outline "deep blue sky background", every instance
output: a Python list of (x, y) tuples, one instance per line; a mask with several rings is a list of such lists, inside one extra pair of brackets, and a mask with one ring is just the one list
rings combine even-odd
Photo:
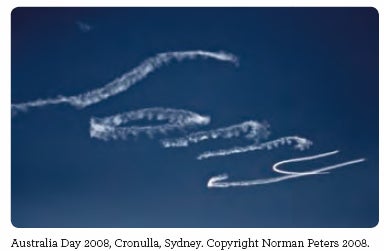
[[(82, 110), (64, 105), (35, 109), (12, 118), (12, 223), (17, 227), (372, 227), (378, 223), (378, 111), (378, 13), (372, 8), (88, 8), (16, 8), (12, 14), (12, 102), (17, 103), (42, 98), (76, 94), (101, 86), (131, 69), (147, 58), (160, 52), (201, 49), (214, 51), (225, 50), (240, 57), (240, 67), (211, 60), (195, 60), (166, 66), (124, 93)], [(136, 109), (158, 106), (190, 110), (213, 117), (209, 129), (232, 125), (251, 118), (271, 124), (271, 139), (283, 136), (298, 135), (311, 139), (315, 144), (309, 151), (301, 152), (284, 147), (270, 152), (254, 152), (202, 161), (194, 159), (201, 151), (249, 143), (244, 140), (201, 143), (185, 149), (163, 149), (157, 140), (141, 137), (136, 140), (104, 142), (89, 138), (89, 120), (91, 116), (105, 116)], [(273, 163), (286, 159), (316, 154), (337, 149), (341, 151), (337, 156), (301, 164), (291, 165), (292, 169), (305, 169), (333, 164), (363, 157), (367, 162), (335, 170), (330, 174), (309, 177), (261, 186), (224, 189), (208, 189), (205, 184), (211, 176), (227, 172), (232, 180), (264, 178), (274, 175), (270, 169)], [(78, 21), (93, 27), (88, 33), (79, 29)]]

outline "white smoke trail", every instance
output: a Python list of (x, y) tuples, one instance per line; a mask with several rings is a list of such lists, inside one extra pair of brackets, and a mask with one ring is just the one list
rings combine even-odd
[[(151, 137), (157, 134), (165, 134), (170, 131), (175, 130), (181, 130), (188, 127), (200, 126), (209, 124), (210, 120), (210, 116), (205, 116), (189, 111), (178, 109), (168, 109), (159, 107), (157, 108), (149, 108), (132, 111), (111, 116), (103, 118), (92, 117), (90, 121), (90, 136), (96, 138), (104, 140), (117, 139), (125, 139), (129, 136), (137, 136), (141, 134), (146, 134)], [(139, 120), (147, 120), (166, 121), (169, 123), (158, 125), (121, 127), (121, 125), (134, 121), (138, 121)]]
[[(293, 174), (299, 174), (301, 175), (306, 174), (310, 175), (311, 174), (319, 174), (318, 170), (306, 172), (298, 172), (288, 171), (282, 170), (278, 168), (279, 166), (284, 164), (289, 163), (299, 162), (311, 160), (325, 157), (336, 154), (340, 151), (337, 150), (335, 151), (329, 152), (321, 154), (315, 155), (316, 156), (311, 156), (296, 158), (291, 159), (279, 162), (273, 165), (272, 170), (278, 173), (290, 175)], [(321, 172), (321, 174), (326, 174), (323, 172)]]
[(247, 121), (240, 124), (233, 125), (228, 127), (205, 131), (201, 131), (193, 133), (183, 137), (172, 139), (166, 139), (161, 141), (162, 145), (167, 148), (174, 147), (187, 147), (191, 143), (197, 143), (205, 140), (221, 138), (228, 139), (236, 137), (243, 136), (248, 139), (253, 140), (258, 142), (260, 139), (265, 138), (269, 135), (269, 132), (266, 125), (260, 123), (256, 121)]
[[(207, 188), (223, 188), (245, 186), (262, 185), (284, 181), (285, 180), (298, 178), (311, 175), (324, 174), (328, 171), (338, 168), (358, 163), (365, 161), (366, 160), (362, 158), (354, 160), (333, 165), (321, 168), (316, 169), (309, 172), (293, 172), (290, 174), (286, 174), (282, 176), (270, 178), (240, 181), (226, 181), (230, 177), (226, 174), (223, 174), (210, 178), (207, 184)], [(337, 151), (331, 152), (307, 157), (288, 160), (283, 161), (279, 162), (274, 165), (274, 169), (281, 171), (280, 169), (277, 169), (277, 166), (287, 163), (292, 162), (297, 162), (311, 159), (320, 158), (339, 152)]]
[(274, 140), (261, 143), (257, 142), (251, 145), (240, 147), (237, 146), (229, 149), (222, 149), (214, 151), (208, 151), (201, 154), (196, 158), (200, 160), (210, 158), (212, 157), (225, 156), (239, 153), (243, 153), (251, 151), (262, 150), (271, 150), (284, 145), (290, 145), (294, 143), (294, 148), (300, 150), (304, 150), (310, 147), (313, 143), (309, 140), (301, 137), (295, 136), (287, 136)]
[(59, 96), (55, 98), (39, 99), (34, 101), (16, 104), (12, 104), (12, 115), (14, 115), (20, 111), (27, 111), (29, 108), (66, 103), (78, 108), (83, 108), (102, 101), (127, 90), (129, 88), (146, 77), (152, 72), (166, 64), (174, 60), (179, 62), (188, 59), (194, 59), (199, 57), (204, 58), (211, 58), (220, 61), (226, 61), (238, 65), (238, 60), (236, 56), (232, 54), (220, 51), (221, 52), (213, 52), (198, 50), (193, 51), (168, 52), (157, 54), (157, 55), (146, 60), (129, 72), (114, 80), (104, 86), (79, 95), (69, 96)]
[[(211, 117), (184, 110), (169, 109), (161, 108), (148, 108), (119, 114), (103, 118), (92, 117), (90, 121), (90, 136), (101, 140), (120, 139), (145, 134), (151, 137), (157, 134), (165, 134), (171, 131), (209, 124)], [(100, 102), (113, 96), (125, 91), (157, 69), (175, 60), (179, 62), (187, 59), (204, 58), (209, 58), (221, 61), (226, 61), (238, 65), (238, 60), (235, 55), (224, 52), (213, 52), (196, 50), (192, 51), (171, 52), (161, 53), (147, 59), (129, 72), (99, 88), (73, 96), (64, 96), (60, 95), (55, 98), (40, 99), (33, 101), (11, 105), (13, 115), (20, 111), (26, 111), (30, 108), (61, 104), (67, 104), (79, 108), (83, 108)], [(284, 137), (274, 140), (260, 143), (260, 139), (266, 139), (269, 135), (268, 126), (255, 121), (247, 121), (242, 123), (223, 128), (193, 133), (186, 136), (174, 139), (166, 139), (161, 142), (164, 147), (185, 147), (192, 143), (197, 143), (204, 140), (221, 138), (226, 139), (242, 136), (249, 140), (255, 141), (252, 145), (205, 152), (199, 155), (197, 159), (204, 159), (212, 157), (223, 156), (257, 150), (270, 150), (283, 145), (290, 145), (294, 142), (294, 149), (305, 150), (311, 146), (312, 142), (304, 138), (293, 136)], [(286, 160), (276, 163), (272, 168), (275, 172), (283, 174), (283, 176), (271, 178), (245, 181), (237, 181), (227, 182), (228, 176), (227, 174), (212, 177), (208, 182), (207, 187), (219, 187), (223, 188), (235, 186), (248, 186), (272, 183), (310, 175), (322, 174), (326, 171), (364, 161), (364, 159), (359, 159), (330, 166), (313, 170), (309, 172), (292, 172), (279, 169), (280, 165), (292, 162), (298, 162), (322, 158), (339, 152), (337, 151), (317, 155)], [(167, 121), (160, 125), (136, 126), (121, 126), (137, 120), (146, 120)]]

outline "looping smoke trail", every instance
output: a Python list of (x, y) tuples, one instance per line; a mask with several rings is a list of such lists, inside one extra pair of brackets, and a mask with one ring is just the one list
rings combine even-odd
[(11, 104), (12, 114), (13, 115), (20, 111), (27, 111), (29, 108), (66, 103), (78, 108), (83, 108), (102, 101), (127, 90), (129, 88), (146, 77), (147, 75), (166, 64), (171, 62), (173, 60), (180, 62), (187, 59), (191, 60), (199, 57), (204, 58), (209, 58), (221, 61), (226, 61), (238, 65), (238, 60), (235, 55), (221, 51), (219, 52), (213, 52), (198, 50), (192, 51), (170, 52), (157, 54), (156, 56), (149, 58), (133, 69), (129, 72), (114, 80), (104, 86), (79, 95), (69, 96), (59, 96), (55, 98), (39, 99), (34, 101), (16, 104)]
[(316, 155), (315, 156), (311, 156), (296, 158), (291, 159), (279, 162), (274, 164), (272, 168), (272, 170), (278, 173), (291, 175), (292, 174), (298, 174), (303, 175), (303, 174), (307, 175), (314, 174), (326, 174), (325, 172), (321, 172), (321, 173), (316, 170), (315, 171), (303, 172), (299, 172), (287, 171), (277, 168), (280, 166), (284, 164), (289, 163), (299, 162), (311, 160), (325, 157), (336, 154), (340, 151), (336, 150), (334, 151)]
[[(210, 117), (184, 110), (160, 108), (148, 108), (101, 118), (92, 117), (90, 121), (90, 136), (96, 138), (104, 140), (117, 139), (124, 139), (130, 136), (137, 136), (141, 134), (145, 134), (151, 137), (157, 134), (164, 134), (173, 130), (181, 130), (188, 127), (207, 125), (210, 121)], [(78, 108), (83, 108), (102, 101), (127, 90), (132, 86), (146, 77), (152, 72), (174, 60), (179, 62), (188, 59), (194, 59), (198, 57), (214, 59), (220, 61), (226, 61), (238, 65), (238, 60), (235, 55), (224, 52), (213, 52), (197, 50), (193, 51), (169, 52), (158, 54), (146, 60), (129, 72), (99, 88), (73, 96), (58, 96), (54, 98), (40, 99), (33, 101), (11, 105), (12, 116), (21, 111), (26, 111), (30, 108), (61, 104), (65, 103)], [(260, 139), (265, 139), (269, 136), (268, 125), (262, 124), (256, 121), (247, 121), (240, 124), (218, 129), (198, 132), (174, 139), (166, 139), (161, 142), (164, 147), (185, 147), (192, 143), (197, 143), (204, 140), (222, 138), (227, 139), (242, 136), (249, 140), (254, 140), (253, 145), (205, 152), (199, 155), (197, 159), (203, 159), (257, 150), (268, 150), (294, 143), (294, 148), (305, 150), (313, 144), (310, 140), (296, 136), (283, 137), (272, 141), (260, 143)], [(337, 151), (327, 153), (282, 161), (277, 163), (272, 167), (275, 172), (283, 174), (283, 176), (271, 178), (246, 181), (239, 181), (227, 182), (228, 176), (227, 174), (212, 177), (208, 182), (207, 187), (217, 187), (248, 186), (273, 183), (309, 175), (324, 174), (326, 171), (364, 161), (364, 159), (359, 159), (313, 170), (309, 172), (292, 172), (279, 169), (280, 165), (292, 162), (298, 162), (321, 158), (337, 153)], [(167, 123), (159, 125), (137, 126), (121, 126), (127, 123), (139, 120), (146, 120), (167, 121)]]
[[(149, 108), (132, 111), (111, 116), (103, 118), (92, 117), (90, 121), (90, 136), (96, 138), (104, 140), (117, 139), (125, 139), (129, 136), (137, 136), (140, 134), (146, 134), (151, 137), (155, 134), (165, 134), (170, 131), (175, 130), (180, 130), (189, 127), (200, 126), (209, 124), (210, 120), (210, 116), (205, 116), (189, 111), (178, 109), (169, 109), (160, 107), (158, 108)], [(134, 121), (138, 121), (139, 120), (146, 120), (167, 121), (168, 123), (160, 125), (142, 126), (136, 126), (122, 127), (121, 125)]]
[(297, 136), (287, 136), (274, 140), (261, 143), (257, 142), (251, 145), (240, 147), (237, 146), (229, 149), (222, 149), (214, 151), (208, 151), (201, 154), (196, 158), (200, 160), (209, 158), (213, 157), (224, 156), (240, 153), (259, 150), (271, 150), (279, 147), (285, 145), (289, 145), (294, 144), (293, 148), (300, 150), (304, 150), (309, 148), (313, 144), (310, 140)]
[[(260, 185), (274, 183), (286, 180), (312, 175), (323, 174), (331, 170), (342, 167), (358, 163), (365, 161), (366, 160), (362, 158), (354, 160), (333, 165), (321, 168), (316, 169), (309, 172), (292, 172), (289, 174), (284, 174), (283, 176), (263, 179), (259, 179), (242, 181), (226, 181), (229, 177), (228, 174), (223, 174), (216, 176), (210, 178), (207, 184), (207, 188), (223, 188), (243, 186), (247, 186)], [(279, 162), (274, 165), (274, 169), (281, 171), (280, 169), (277, 169), (277, 166), (287, 163), (292, 162), (296, 162), (325, 157), (326, 156), (337, 153), (338, 151), (331, 152), (302, 158), (300, 158), (287, 160)]]
[(269, 132), (266, 125), (260, 123), (256, 121), (247, 121), (240, 124), (233, 125), (228, 127), (205, 131), (196, 132), (183, 137), (172, 139), (166, 139), (161, 141), (162, 145), (167, 148), (174, 147), (187, 147), (191, 143), (197, 143), (205, 140), (221, 138), (228, 139), (244, 135), (245, 138), (251, 140), (258, 142), (260, 139), (265, 138), (269, 135)]

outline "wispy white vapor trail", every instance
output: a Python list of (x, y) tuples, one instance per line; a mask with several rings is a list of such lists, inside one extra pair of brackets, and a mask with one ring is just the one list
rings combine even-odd
[[(146, 134), (151, 137), (157, 134), (165, 134), (170, 131), (175, 130), (181, 130), (188, 127), (200, 126), (209, 124), (210, 120), (210, 116), (205, 116), (189, 111), (178, 109), (170, 109), (158, 107), (159, 108), (149, 108), (132, 111), (111, 116), (103, 118), (92, 117), (90, 121), (90, 136), (96, 138), (104, 140), (117, 139), (125, 139), (130, 136), (137, 136), (141, 134)], [(127, 123), (139, 120), (145, 120), (166, 121), (167, 123), (159, 125), (137, 126), (121, 126)]]
[(191, 143), (197, 143), (205, 140), (221, 138), (226, 139), (242, 136), (250, 140), (258, 141), (263, 138), (266, 138), (269, 134), (267, 126), (256, 121), (247, 121), (245, 122), (227, 127), (211, 130), (195, 132), (183, 137), (172, 139), (166, 139), (161, 141), (162, 145), (167, 148), (172, 147), (187, 147)]
[[(293, 172), (290, 174), (286, 174), (282, 176), (270, 178), (262, 179), (249, 180), (239, 181), (226, 181), (229, 177), (228, 174), (223, 174), (210, 178), (207, 184), (207, 188), (223, 188), (245, 186), (262, 185), (272, 183), (274, 183), (290, 179), (298, 178), (311, 175), (324, 174), (328, 171), (342, 167), (358, 163), (365, 161), (366, 160), (362, 158), (354, 160), (333, 165), (321, 168), (316, 169), (309, 172)], [(279, 162), (274, 165), (275, 168), (280, 165), (291, 162), (297, 162), (312, 159), (324, 157), (339, 152), (337, 151), (334, 152), (326, 153), (308, 157), (293, 159)]]
[(16, 104), (12, 104), (12, 115), (15, 115), (19, 111), (27, 111), (29, 108), (66, 103), (78, 108), (83, 108), (102, 101), (110, 97), (125, 91), (132, 86), (143, 79), (149, 74), (159, 68), (174, 60), (179, 62), (187, 59), (204, 58), (209, 58), (221, 61), (225, 61), (233, 63), (237, 66), (238, 60), (236, 56), (232, 54), (220, 51), (221, 52), (213, 52), (198, 50), (193, 51), (168, 52), (157, 54), (156, 56), (149, 58), (133, 69), (129, 72), (114, 80), (104, 86), (79, 95), (69, 96), (59, 96), (55, 98), (39, 99), (34, 101)]
[[(226, 127), (186, 134), (184, 130), (209, 124), (211, 117), (185, 110), (156, 107), (131, 111), (102, 118), (94, 117), (90, 118), (90, 137), (108, 141), (108, 140), (125, 139), (138, 136), (144, 134), (150, 137), (160, 134), (165, 135), (172, 131), (183, 131), (182, 137), (160, 140), (164, 148), (181, 147), (186, 147), (192, 144), (207, 140), (220, 139), (230, 139), (240, 137), (250, 141), (247, 146), (237, 146), (227, 149), (203, 152), (196, 158), (200, 160), (213, 157), (224, 156), (258, 150), (271, 150), (284, 145), (292, 145), (295, 149), (304, 150), (313, 145), (310, 140), (297, 136), (282, 137), (271, 141), (266, 141), (270, 133), (268, 124), (252, 120)], [(60, 95), (54, 98), (38, 99), (30, 102), (11, 104), (12, 116), (21, 111), (26, 111), (30, 108), (41, 107), (49, 105), (68, 104), (77, 108), (83, 108), (100, 102), (125, 91), (140, 81), (144, 79), (151, 73), (165, 65), (174, 61), (179, 62), (186, 60), (192, 60), (197, 58), (210, 59), (232, 63), (238, 66), (238, 58), (234, 55), (223, 51), (217, 52), (195, 50), (191, 51), (168, 52), (161, 53), (147, 59), (135, 68), (101, 87), (77, 95), (67, 96)], [(334, 151), (316, 155), (286, 160), (275, 163), (272, 168), (275, 172), (282, 174), (278, 177), (240, 181), (228, 181), (228, 175), (224, 174), (212, 177), (206, 186), (223, 188), (239, 186), (249, 186), (273, 183), (295, 178), (311, 175), (323, 174), (330, 170), (365, 161), (364, 159), (358, 159), (305, 172), (296, 172), (279, 169), (281, 165), (312, 160), (326, 157), (338, 153), (338, 151)], [(85, 31), (89, 31), (92, 27), (79, 23), (79, 27)], [(141, 120), (148, 121), (148, 125), (132, 124)]]
[[(280, 166), (284, 164), (289, 163), (299, 162), (317, 159), (325, 157), (336, 154), (340, 151), (337, 150), (335, 151), (329, 152), (312, 156), (303, 157), (290, 159), (276, 163), (273, 165), (272, 170), (278, 173), (291, 175), (292, 174), (308, 175), (311, 174), (319, 174), (318, 170), (306, 172), (299, 172), (287, 171), (277, 168)], [(321, 172), (321, 174), (326, 174), (323, 172)]]
[(304, 150), (310, 147), (313, 143), (309, 140), (298, 136), (287, 136), (274, 140), (261, 143), (257, 142), (253, 144), (246, 146), (241, 147), (237, 146), (229, 149), (222, 149), (214, 151), (208, 151), (201, 154), (196, 158), (200, 160), (209, 158), (214, 157), (225, 156), (239, 153), (243, 153), (251, 151), (262, 150), (271, 150), (278, 147), (285, 145), (289, 145), (294, 144), (294, 148), (300, 150)]

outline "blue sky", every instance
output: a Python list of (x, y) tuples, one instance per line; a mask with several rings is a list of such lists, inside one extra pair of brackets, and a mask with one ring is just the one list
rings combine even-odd
[[(196, 60), (170, 64), (160, 69), (127, 91), (90, 107), (78, 109), (65, 105), (41, 107), (12, 117), (12, 223), (17, 227), (373, 227), (378, 221), (378, 14), (374, 8), (16, 8), (12, 14), (12, 104), (60, 95), (71, 96), (102, 86), (136, 66), (147, 58), (161, 52), (190, 50), (227, 51), (239, 56), (239, 67), (213, 60)], [(102, 117), (148, 107), (165, 107), (188, 110), (211, 116), (210, 129), (228, 126), (252, 119), (270, 124), (271, 139), (291, 135), (299, 135), (314, 141), (311, 149), (302, 152), (283, 147), (270, 151), (253, 152), (199, 161), (195, 157), (203, 151), (247, 143), (240, 139), (204, 142), (184, 149), (163, 149), (157, 139), (142, 137), (131, 140), (101, 141), (89, 137), (89, 119), (93, 116)], [(210, 177), (226, 172), (235, 180), (262, 178), (275, 175), (271, 170), (272, 164), (286, 159), (318, 154), (338, 149), (340, 153), (336, 156), (289, 167), (296, 170), (315, 168), (359, 158), (367, 158), (364, 163), (338, 169), (327, 175), (318, 175), (261, 186), (221, 189), (207, 189), (206, 184)]]

